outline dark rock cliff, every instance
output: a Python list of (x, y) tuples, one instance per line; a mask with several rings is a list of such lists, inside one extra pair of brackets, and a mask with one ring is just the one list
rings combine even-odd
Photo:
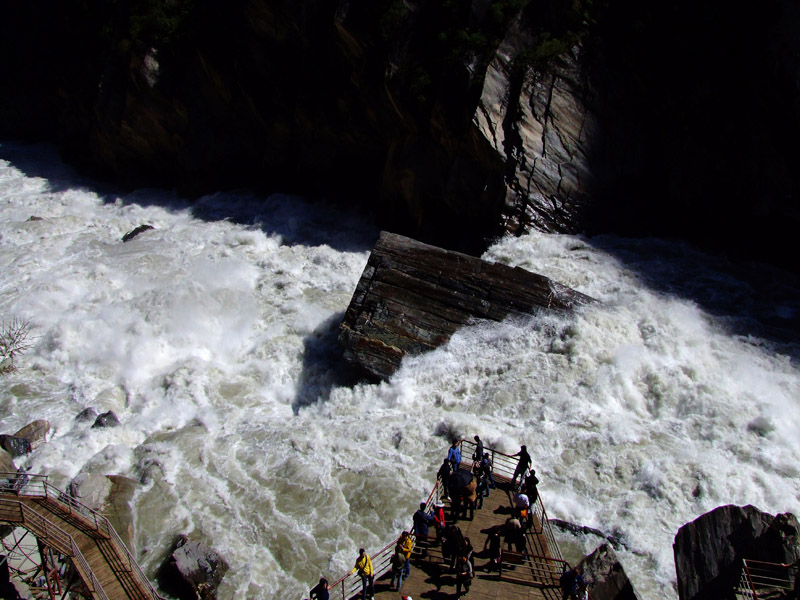
[(344, 0), (114, 1), (97, 5), (76, 0), (53, 3), (34, 0), (9, 5), (0, 27), (0, 76), (6, 85), (0, 101), (0, 138), (56, 138), (65, 157), (89, 173), (132, 185), (159, 184), (195, 194), (231, 186), (315, 194), (363, 204), (392, 229), (438, 245), (474, 252), (501, 232), (545, 231), (682, 236), (734, 254), (792, 265), (791, 237), (800, 219), (797, 136), (800, 131), (799, 35), (800, 9), (788, 0), (767, 0), (757, 6), (737, 8), (717, 0), (699, 6), (686, 0), (661, 3), (547, 0), (379, 0), (357, 3)]

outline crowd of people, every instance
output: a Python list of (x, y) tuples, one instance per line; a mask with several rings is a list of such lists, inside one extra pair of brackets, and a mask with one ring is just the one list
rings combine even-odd
[[(469, 538), (465, 536), (457, 524), (460, 518), (473, 518), (475, 510), (483, 509), (483, 502), (497, 486), (494, 479), (491, 458), (479, 436), (474, 435), (475, 447), (470, 468), (462, 468), (462, 449), (458, 441), (453, 442), (437, 473), (442, 499), (450, 502), (450, 510), (446, 517), (444, 502), (440, 501), (429, 504), (423, 501), (413, 516), (413, 529), (401, 533), (389, 562), (391, 568), (390, 589), (399, 591), (410, 575), (412, 552), (422, 559), (431, 548), (441, 548), (442, 561), (433, 578), (438, 591), (447, 582), (452, 585), (452, 580), (445, 580), (444, 574), (454, 574), (456, 596), (460, 598), (468, 594), (475, 574), (475, 551)], [(518, 453), (511, 455), (519, 459), (511, 480), (512, 505), (508, 519), (488, 531), (482, 550), (487, 561), (482, 568), (489, 572), (500, 570), (503, 542), (510, 550), (527, 555), (526, 533), (534, 524), (534, 506), (538, 499), (538, 480), (525, 444)], [(374, 569), (370, 556), (361, 548), (352, 571), (360, 576), (363, 600), (374, 600)], [(584, 599), (586, 586), (578, 569), (565, 570), (560, 580), (564, 600)], [(311, 594), (313, 600), (328, 600), (328, 582), (322, 578)]]

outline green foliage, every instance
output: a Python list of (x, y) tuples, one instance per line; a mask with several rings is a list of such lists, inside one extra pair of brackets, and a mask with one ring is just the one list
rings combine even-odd
[(30, 330), (30, 325), (28, 321), (23, 321), (18, 319), (14, 319), (7, 324), (4, 320), (0, 325), (0, 376), (10, 373), (16, 370), (14, 363), (15, 358), (31, 347), (28, 341)]

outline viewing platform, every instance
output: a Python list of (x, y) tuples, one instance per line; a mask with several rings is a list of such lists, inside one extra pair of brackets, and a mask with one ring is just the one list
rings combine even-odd
[[(517, 466), (517, 458), (486, 447), (490, 456), (493, 476), (496, 486), (484, 500), (481, 508), (468, 509), (455, 518), (453, 502), (444, 496), (442, 482), (437, 480), (426, 502), (426, 511), (439, 502), (445, 506), (445, 524), (455, 523), (465, 538), (469, 539), (474, 550), (474, 577), (468, 594), (461, 594), (475, 600), (562, 600), (559, 582), (560, 575), (571, 567), (563, 558), (554, 536), (540, 495), (531, 503), (532, 525), (524, 532), (524, 550), (503, 535), (507, 520), (513, 515), (514, 495), (518, 490), (511, 487), (511, 480)], [(413, 533), (413, 526), (410, 521), (408, 529), (414, 541), (409, 578), (404, 579), (399, 593), (391, 585), (391, 559), (399, 537), (377, 551), (366, 549), (371, 558), (374, 570), (374, 590), (376, 600), (383, 598), (396, 600), (403, 596), (410, 596), (415, 600), (440, 600), (456, 598), (456, 575), (436, 538), (435, 529), (431, 527), (428, 539), (422, 539)], [(329, 585), (330, 598), (336, 600), (347, 600), (361, 597), (362, 587), (361, 578), (356, 574), (348, 574)], [(488, 535), (495, 530), (501, 533), (501, 552), (499, 565), (490, 565), (489, 550), (484, 548)], [(469, 473), (473, 465), (471, 457), (475, 451), (475, 443), (462, 439), (459, 443), (462, 455), (460, 471)]]

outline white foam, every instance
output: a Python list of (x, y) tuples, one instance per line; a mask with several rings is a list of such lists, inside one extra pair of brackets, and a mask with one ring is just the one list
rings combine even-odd
[[(545, 315), (465, 328), (445, 348), (408, 360), (389, 383), (335, 387), (340, 360), (335, 347), (336, 328), (366, 262), (376, 232), (356, 216), (282, 195), (260, 200), (244, 194), (216, 194), (190, 207), (163, 192), (142, 189), (129, 197), (109, 198), (64, 183), (54, 192), (43, 179), (27, 177), (9, 163), (0, 163), (0, 316), (30, 319), (35, 345), (20, 360), (18, 372), (0, 380), (3, 433), (11, 433), (34, 418), (47, 418), (55, 426), (54, 438), (31, 456), (30, 465), (65, 482), (82, 469), (129, 475), (144, 482), (135, 499), (137, 547), (148, 570), (175, 533), (193, 533), (219, 550), (230, 564), (223, 597), (300, 597), (321, 573), (335, 579), (350, 567), (359, 547), (378, 549), (397, 533), (431, 485), (451, 433), (469, 437), (477, 433), (490, 445), (512, 453), (526, 443), (535, 461), (550, 516), (594, 527), (624, 539), (623, 562), (643, 598), (675, 597), (671, 542), (679, 526), (721, 503), (754, 504), (769, 512), (799, 511), (800, 380), (793, 345), (780, 346), (735, 332), (737, 315), (714, 316), (693, 299), (714, 281), (723, 292), (711, 301), (750, 299), (748, 284), (716, 271), (716, 260), (679, 243), (604, 238), (593, 246), (581, 238), (537, 234), (499, 241), (485, 257), (540, 272), (602, 300), (572, 316)], [(73, 420), (87, 406), (116, 411), (121, 427), (99, 430)], [(649, 284), (648, 276), (688, 268), (681, 291)], [(123, 245), (120, 237), (143, 223), (155, 227)]]

